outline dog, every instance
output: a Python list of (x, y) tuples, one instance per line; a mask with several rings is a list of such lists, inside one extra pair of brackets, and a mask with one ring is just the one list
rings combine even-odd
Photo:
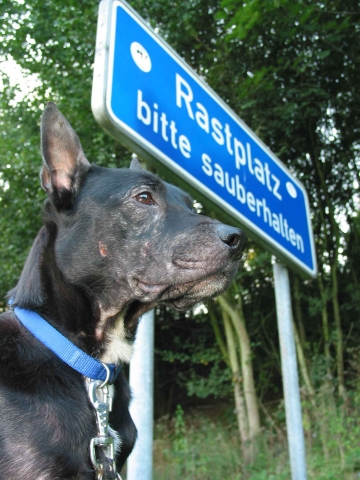
[[(118, 366), (129, 361), (140, 315), (160, 304), (170, 306), (177, 310), (185, 310), (207, 297), (223, 292), (229, 285), (237, 271), (246, 239), (243, 231), (194, 212), (192, 199), (183, 191), (141, 168), (138, 160), (133, 160), (129, 169), (109, 169), (90, 164), (86, 158), (77, 135), (55, 104), (50, 102), (45, 108), (41, 121), (41, 144), (43, 163), (40, 175), (42, 187), (47, 194), (43, 224), (33, 244), (16, 287), (9, 294), (11, 308), (0, 316), (0, 479), (48, 480), (69, 479), (76, 480), (119, 479), (121, 469), (136, 440), (136, 429), (129, 414), (130, 388)], [(102, 378), (87, 376), (80, 367), (64, 360), (51, 343), (48, 328), (76, 351), (75, 357), (83, 355), (101, 369)], [(40, 323), (39, 334), (33, 333), (33, 326), (39, 319)], [(110, 372), (110, 365), (115, 365), (115, 370)]]

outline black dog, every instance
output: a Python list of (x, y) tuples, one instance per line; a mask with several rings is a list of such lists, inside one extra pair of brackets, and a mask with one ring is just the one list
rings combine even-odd
[[(237, 270), (245, 240), (244, 234), (239, 230), (193, 212), (191, 199), (184, 192), (141, 169), (136, 160), (130, 169), (107, 169), (90, 164), (85, 157), (78, 137), (54, 104), (49, 103), (42, 116), (41, 133), (43, 164), (40, 181), (48, 196), (45, 207), (44, 224), (36, 238), (17, 285), (10, 294), (13, 310), (0, 315), (0, 478), (4, 480), (117, 479), (113, 455), (118, 473), (136, 441), (136, 430), (128, 411), (130, 396), (129, 388), (121, 372), (115, 380), (115, 395), (108, 427), (107, 420), (111, 393), (107, 383), (113, 382), (115, 374), (99, 362), (118, 364), (129, 361), (139, 316), (160, 303), (184, 310), (208, 296), (222, 292), (229, 284)], [(47, 344), (48, 332), (44, 341), (30, 333), (33, 320), (25, 328), (20, 312), (42, 317), (104, 370), (107, 380), (86, 380), (82, 370), (65, 363)], [(115, 436), (115, 453), (111, 450)]]

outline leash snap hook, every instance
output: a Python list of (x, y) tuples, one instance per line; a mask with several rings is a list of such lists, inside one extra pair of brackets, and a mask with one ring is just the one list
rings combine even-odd
[[(98, 433), (96, 437), (92, 438), (90, 442), (90, 460), (97, 474), (97, 479), (100, 480), (107, 478), (106, 472), (117, 476), (116, 478), (121, 480), (120, 475), (116, 472), (114, 439), (109, 433), (109, 414), (111, 408), (113, 393), (113, 385), (107, 385), (109, 374), (106, 379), (104, 383), (99, 380), (92, 380), (88, 382), (88, 393), (89, 399), (96, 413), (96, 420)], [(98, 457), (100, 452), (107, 460), (104, 464)]]
[(110, 380), (111, 372), (109, 368), (105, 363), (101, 362), (100, 363), (102, 364), (106, 371), (106, 377), (103, 383), (99, 384), (97, 388), (101, 389), (108, 384), (109, 380)]
[(105, 454), (107, 458), (111, 460), (111, 465), (109, 465), (110, 471), (111, 469), (114, 473), (116, 470), (114, 459), (114, 443), (112, 437), (102, 437), (98, 436), (91, 439), (90, 444), (90, 458), (92, 463), (100, 478), (101, 478), (103, 474), (104, 468), (102, 463), (98, 461), (97, 456), (96, 447), (100, 447), (105, 449)]
[[(109, 390), (106, 384), (104, 385), (98, 379), (89, 383), (88, 393), (90, 401), (95, 409), (97, 421), (98, 433), (98, 437), (108, 437), (109, 407)], [(99, 399), (100, 395), (103, 398)]]

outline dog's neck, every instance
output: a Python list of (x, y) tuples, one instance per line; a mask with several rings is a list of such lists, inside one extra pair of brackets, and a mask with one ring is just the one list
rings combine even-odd
[[(105, 345), (96, 338), (95, 327), (100, 316), (100, 309), (96, 302), (91, 302), (84, 292), (72, 285), (67, 284), (57, 266), (54, 256), (53, 244), (55, 236), (52, 225), (45, 225), (40, 230), (34, 242), (26, 261), (17, 285), (9, 294), (15, 304), (23, 308), (36, 311), (63, 334), (78, 346), (90, 354), (103, 350)], [(86, 316), (86, 323), (80, 320)]]
[(111, 312), (107, 312), (101, 309), (101, 320), (96, 329), (96, 336), (100, 337), (105, 343), (104, 351), (99, 359), (106, 363), (117, 363), (121, 362), (125, 363), (129, 363), (132, 355), (133, 347), (133, 341), (128, 338), (125, 326), (125, 311), (116, 314), (111, 317)]
[[(98, 302), (89, 300), (90, 296), (80, 289), (67, 283), (58, 269), (54, 256), (54, 247), (52, 243), (55, 237), (51, 225), (45, 225), (39, 232), (31, 249), (18, 283), (14, 290), (10, 292), (15, 304), (28, 309), (36, 311), (45, 318), (74, 343), (87, 352), (98, 357), (104, 362), (109, 363), (129, 362), (132, 352), (133, 338), (129, 338), (125, 326), (125, 316), (126, 310), (106, 309)], [(53, 305), (61, 305), (61, 311), (55, 309)], [(79, 321), (86, 316), (86, 322)], [(54, 295), (61, 295), (61, 298), (55, 298)]]

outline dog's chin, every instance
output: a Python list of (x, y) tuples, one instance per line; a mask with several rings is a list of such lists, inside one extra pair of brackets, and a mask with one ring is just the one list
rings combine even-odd
[(220, 294), (228, 288), (238, 268), (234, 265), (233, 267), (220, 273), (218, 272), (212, 275), (189, 282), (178, 283), (174, 285), (154, 284), (139, 280), (133, 281), (133, 292), (137, 298), (130, 303), (125, 314), (125, 324), (130, 331), (136, 328), (140, 316), (158, 305), (168, 305), (178, 311), (184, 311), (190, 308), (194, 305), (209, 297)]

